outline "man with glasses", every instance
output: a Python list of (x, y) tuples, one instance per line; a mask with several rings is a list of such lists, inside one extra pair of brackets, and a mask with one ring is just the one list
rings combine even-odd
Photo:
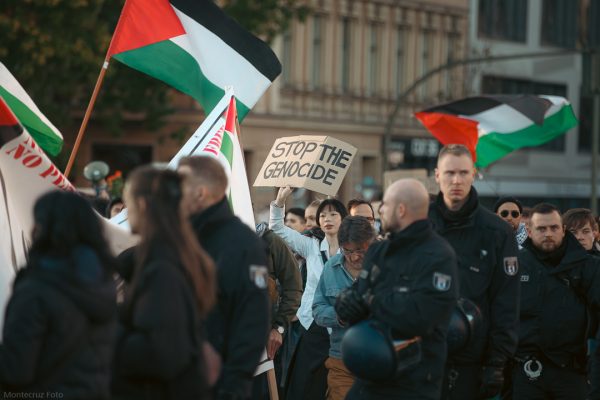
[(515, 233), (519, 249), (528, 236), (526, 226), (521, 220), (523, 213), (523, 206), (518, 200), (513, 197), (502, 197), (494, 204), (494, 212), (504, 220), (509, 223)]
[(346, 328), (338, 319), (334, 307), (337, 295), (344, 289), (350, 287), (356, 280), (362, 268), (363, 257), (376, 235), (370, 221), (361, 216), (348, 216), (342, 222), (338, 233), (338, 237), (341, 253), (330, 258), (324, 267), (313, 301), (313, 314), (316, 324), (331, 329), (329, 357), (325, 363), (328, 373), (327, 381), (328, 385), (328, 393), (327, 398), (331, 400), (343, 400), (354, 382), (354, 377), (344, 365), (341, 359), (341, 341)]

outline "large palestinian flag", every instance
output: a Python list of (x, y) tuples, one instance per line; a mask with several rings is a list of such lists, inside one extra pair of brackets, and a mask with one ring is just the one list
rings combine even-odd
[(565, 133), (578, 124), (571, 106), (565, 98), (556, 96), (509, 95), (471, 97), (434, 107), (414, 114), (421, 122), (443, 145), (452, 144), (464, 144), (470, 149), (478, 167), (485, 167), (520, 148), (539, 146)]
[(281, 71), (281, 64), (268, 45), (244, 29), (228, 16), (211, 0), (126, 0), (122, 13), (109, 48), (108, 55), (131, 67), (161, 80), (197, 100), (208, 114), (224, 95), (226, 86), (232, 86), (235, 90), (240, 121), (247, 114)]

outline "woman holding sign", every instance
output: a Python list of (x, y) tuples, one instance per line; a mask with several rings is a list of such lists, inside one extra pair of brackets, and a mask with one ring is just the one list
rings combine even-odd
[(338, 232), (342, 219), (347, 216), (347, 211), (343, 203), (335, 199), (327, 199), (322, 202), (317, 210), (317, 224), (325, 235), (322, 241), (315, 237), (308, 237), (284, 225), (285, 205), (286, 200), (292, 192), (291, 187), (287, 186), (279, 189), (276, 200), (270, 204), (270, 229), (283, 238), (293, 251), (305, 258), (307, 262), (307, 280), (305, 289), (297, 315), (303, 329), (290, 369), (286, 395), (286, 400), (307, 399), (324, 399), (327, 388), (327, 371), (323, 363), (328, 358), (329, 344), (329, 335), (326, 329), (315, 324), (312, 313), (313, 298), (326, 261), (339, 252)]

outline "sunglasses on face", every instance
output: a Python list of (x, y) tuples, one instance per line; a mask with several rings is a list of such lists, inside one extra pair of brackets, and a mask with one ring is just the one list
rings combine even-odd
[(503, 210), (500, 212), (500, 216), (504, 218), (507, 218), (509, 214), (509, 212), (512, 217), (513, 218), (517, 218), (520, 216), (520, 212), (515, 210), (510, 211), (510, 212), (507, 210)]

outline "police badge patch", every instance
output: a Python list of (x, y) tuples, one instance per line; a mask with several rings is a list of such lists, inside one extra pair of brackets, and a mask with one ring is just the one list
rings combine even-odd
[(507, 275), (510, 276), (515, 276), (518, 272), (518, 262), (517, 257), (505, 257), (503, 262), (504, 266), (504, 270)]
[(249, 270), (250, 274), (250, 279), (258, 288), (263, 289), (267, 289), (267, 284), (268, 272), (267, 267), (263, 266), (251, 265)]
[(433, 275), (433, 284), (434, 288), (440, 291), (446, 291), (450, 289), (452, 277), (450, 276), (442, 273), (436, 272)]

